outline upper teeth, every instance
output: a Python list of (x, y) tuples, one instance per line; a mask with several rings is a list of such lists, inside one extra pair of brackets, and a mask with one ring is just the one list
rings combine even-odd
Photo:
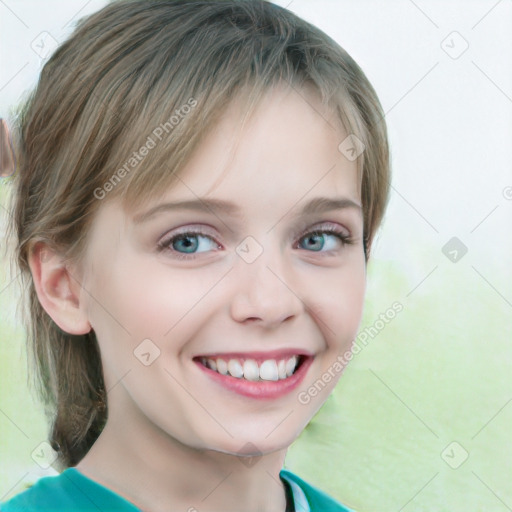
[(258, 364), (254, 359), (231, 359), (227, 360), (220, 358), (201, 358), (202, 364), (211, 369), (223, 375), (229, 375), (236, 378), (243, 378), (253, 381), (263, 380), (270, 381), (275, 381), (285, 379), (293, 374), (297, 366), (299, 356), (295, 355), (289, 358), (277, 360), (273, 359), (266, 360)]

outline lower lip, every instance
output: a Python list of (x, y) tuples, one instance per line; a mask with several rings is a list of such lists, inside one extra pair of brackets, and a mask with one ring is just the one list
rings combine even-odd
[(285, 379), (276, 381), (250, 381), (243, 378), (237, 378), (227, 375), (223, 375), (206, 367), (198, 361), (194, 361), (199, 367), (203, 371), (213, 380), (229, 390), (241, 395), (257, 399), (273, 399), (278, 398), (287, 394), (294, 390), (303, 380), (314, 358), (313, 356), (307, 356), (293, 375)]

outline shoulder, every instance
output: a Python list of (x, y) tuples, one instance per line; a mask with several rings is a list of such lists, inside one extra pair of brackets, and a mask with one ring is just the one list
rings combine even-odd
[(0, 503), (0, 512), (67, 512), (71, 511), (90, 512), (124, 511), (131, 512), (139, 510), (116, 494), (84, 476), (74, 468), (68, 468), (57, 476), (47, 476), (39, 479), (34, 485), (5, 502)]
[[(311, 512), (353, 512), (353, 511), (332, 498), (319, 489), (309, 484), (290, 471), (283, 468), (280, 473), (281, 478), (282, 478), (292, 485), (292, 491), (295, 484), (302, 492), (307, 501), (306, 506), (302, 507), (304, 511)], [(294, 498), (297, 503), (297, 496), (294, 490)], [(296, 512), (302, 512), (299, 507)], [(307, 507), (307, 506), (309, 504), (309, 511)]]
[(46, 476), (37, 480), (36, 483), (7, 501), (0, 503), (0, 512), (30, 512), (38, 510), (54, 509), (57, 510), (66, 506), (72, 506), (73, 502), (69, 500), (68, 485), (65, 472), (55, 476)]

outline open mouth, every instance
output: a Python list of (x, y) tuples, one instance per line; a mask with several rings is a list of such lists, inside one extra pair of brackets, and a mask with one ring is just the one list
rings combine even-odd
[(252, 358), (239, 357), (201, 356), (194, 359), (205, 367), (221, 375), (254, 382), (263, 381), (276, 381), (285, 380), (294, 375), (303, 363), (306, 357), (300, 354), (272, 359), (259, 360)]

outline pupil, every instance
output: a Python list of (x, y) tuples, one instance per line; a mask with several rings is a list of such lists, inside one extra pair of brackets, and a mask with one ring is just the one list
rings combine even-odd
[(181, 242), (181, 246), (182, 245), (181, 249), (185, 250), (187, 252), (194, 252), (197, 247), (197, 241), (196, 237), (184, 236), (184, 237), (177, 239), (175, 243), (175, 247), (174, 248), (178, 250), (181, 248), (179, 246)]
[(310, 249), (316, 250), (320, 250), (322, 248), (323, 244), (323, 235), (311, 235), (308, 239), (308, 244)]

